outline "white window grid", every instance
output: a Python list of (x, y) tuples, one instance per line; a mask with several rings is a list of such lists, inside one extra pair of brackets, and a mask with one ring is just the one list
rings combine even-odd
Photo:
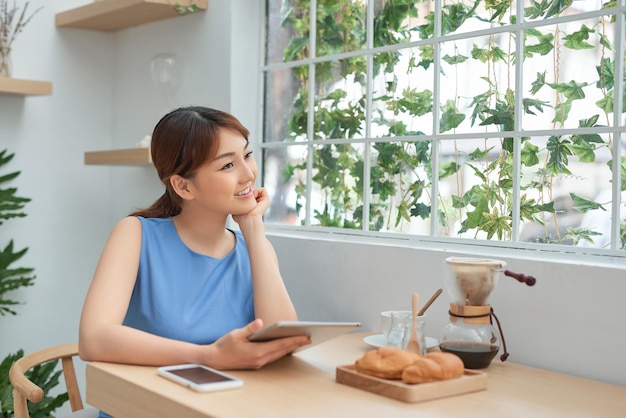
[[(550, 18), (546, 20), (526, 21), (520, 18), (515, 24), (441, 36), (440, 17), (443, 0), (435, 0), (435, 37), (424, 40), (374, 47), (372, 36), (374, 19), (372, 1), (367, 4), (367, 44), (365, 49), (332, 55), (316, 56), (316, 0), (312, 0), (309, 15), (310, 27), (309, 46), (310, 56), (303, 60), (275, 63), (261, 63), (261, 81), (266, 73), (304, 66), (308, 66), (309, 80), (315, 80), (315, 64), (331, 61), (337, 61), (358, 56), (366, 56), (368, 69), (373, 68), (373, 58), (375, 54), (412, 48), (427, 44), (434, 44), (434, 73), (439, 75), (441, 67), (440, 43), (500, 33), (515, 33), (517, 56), (523, 49), (523, 39), (522, 34), (525, 30), (610, 15), (618, 16), (614, 25), (615, 67), (615, 91), (624, 92), (624, 77), (616, 76), (624, 73), (624, 58), (625, 32), (626, 0), (617, 0), (615, 7)], [(556, 253), (581, 261), (580, 256), (590, 256), (589, 260), (621, 265), (626, 257), (624, 251), (619, 249), (620, 216), (612, 216), (610, 248), (600, 250), (552, 244), (546, 245), (520, 242), (520, 222), (514, 222), (511, 241), (497, 241), (436, 236), (437, 226), (437, 216), (430, 216), (430, 236), (368, 231), (370, 195), (366, 192), (363, 197), (363, 230), (312, 226), (310, 209), (312, 188), (307, 186), (305, 224), (301, 226), (270, 224), (267, 230), (279, 233), (303, 233), (326, 239), (345, 240), (364, 238), (368, 241), (390, 243), (423, 245), (473, 253), (522, 251), (542, 254), (550, 257)], [(612, 125), (604, 127), (519, 130), (522, 112), (522, 95), (516, 95), (515, 112), (515, 129), (511, 131), (485, 132), (439, 133), (440, 107), (433, 106), (432, 135), (420, 135), (419, 140), (431, 141), (433, 156), (438, 154), (440, 141), (462, 139), (514, 138), (514, 151), (516, 162), (520, 157), (520, 141), (521, 137), (582, 134), (611, 134), (613, 138), (612, 197), (612, 214), (619, 214), (623, 203), (620, 193), (620, 164), (626, 137), (626, 128), (621, 111), (614, 111)], [(315, 146), (337, 144), (365, 144), (364, 173), (370, 173), (370, 145), (376, 142), (404, 142), (417, 140), (414, 136), (375, 137), (371, 133), (372, 105), (372, 88), (366, 88), (365, 137), (359, 138), (314, 140), (314, 122), (315, 112), (308, 112), (307, 140), (295, 142), (262, 141), (257, 144), (260, 149), (280, 148), (306, 145), (308, 149), (306, 185), (312, 185), (313, 150)], [(513, 205), (513, 219), (519, 219), (520, 183), (520, 164), (514, 166)], [(523, 66), (518, 64), (515, 68), (516, 91), (521, 91), (524, 77)], [(433, 92), (433, 103), (440, 103), (439, 88), (440, 77), (434, 77)], [(309, 83), (308, 108), (313, 109), (315, 104), (314, 83)], [(516, 16), (523, 16), (525, 4), (519, 0), (516, 5)], [(438, 182), (434, 175), (431, 191), (431, 196), (438, 196)], [(623, 96), (615, 94), (614, 109), (621, 109)], [(370, 177), (365, 174), (363, 190), (370, 190)], [(432, 173), (438, 172), (438, 159), (432, 158)], [(432, 199), (431, 213), (437, 213), (437, 199)], [(368, 70), (366, 85), (372, 86), (372, 71)], [(266, 39), (264, 30), (260, 39)], [(258, 84), (263, 91), (263, 81)], [(263, 124), (263, 116), (258, 119)], [(261, 126), (258, 131), (264, 132)], [(260, 161), (261, 170), (264, 164)]]

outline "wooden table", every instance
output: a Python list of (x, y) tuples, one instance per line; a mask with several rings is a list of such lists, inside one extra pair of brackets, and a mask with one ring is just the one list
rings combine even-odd
[(335, 382), (336, 367), (351, 364), (366, 351), (372, 349), (362, 341), (368, 333), (357, 333), (343, 336), (279, 360), (257, 371), (228, 371), (245, 382), (242, 388), (210, 393), (198, 393), (158, 376), (154, 367), (92, 362), (86, 365), (86, 402), (118, 418), (133, 417), (167, 418), (224, 417), (299, 417), (382, 417), (517, 417), (569, 417), (626, 417), (626, 387), (608, 384), (496, 360), (487, 369), (487, 390), (419, 403), (407, 403), (371, 393)]

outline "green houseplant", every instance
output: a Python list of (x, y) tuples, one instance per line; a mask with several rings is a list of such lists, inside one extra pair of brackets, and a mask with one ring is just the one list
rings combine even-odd
[[(21, 302), (12, 299), (11, 292), (20, 288), (32, 286), (35, 280), (34, 269), (26, 267), (13, 267), (13, 263), (17, 261), (27, 252), (28, 248), (24, 248), (20, 250), (15, 250), (13, 239), (6, 244), (0, 243), (0, 316), (4, 317), (18, 314), (14, 309)], [(50, 389), (58, 385), (61, 372), (56, 370), (57, 362), (51, 362), (34, 368), (26, 374), (30, 379), (43, 388), (46, 395), (40, 403), (28, 405), (31, 417), (37, 417), (41, 418), (53, 416), (52, 412), (64, 404), (68, 399), (67, 392), (53, 397), (48, 395)], [(27, 216), (22, 210), (30, 199), (18, 196), (16, 187), (3, 187), (3, 185), (17, 178), (20, 172), (16, 171), (6, 174), (0, 173), (0, 226), (10, 219)], [(13, 417), (13, 408), (12, 389), (8, 375), (11, 365), (25, 354), (20, 348), (16, 353), (9, 354), (0, 363), (0, 417), (4, 418)], [(15, 157), (6, 150), (0, 151), (0, 169), (8, 163)]]

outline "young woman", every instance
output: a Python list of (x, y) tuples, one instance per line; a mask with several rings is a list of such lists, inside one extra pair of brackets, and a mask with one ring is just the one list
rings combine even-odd
[[(260, 343), (249, 342), (248, 337), (257, 330), (278, 320), (297, 320), (296, 313), (280, 275), (276, 254), (265, 234), (262, 218), (271, 201), (263, 188), (254, 188), (258, 169), (248, 142), (248, 130), (230, 114), (204, 107), (188, 107), (174, 110), (159, 121), (152, 136), (151, 151), (153, 162), (166, 191), (150, 208), (136, 212), (120, 220), (114, 228), (104, 248), (84, 304), (79, 331), (79, 349), (81, 358), (87, 361), (103, 361), (157, 366), (197, 362), (218, 369), (257, 369), (310, 342), (306, 336), (286, 338)], [(226, 229), (227, 216), (231, 214), (240, 231)]]

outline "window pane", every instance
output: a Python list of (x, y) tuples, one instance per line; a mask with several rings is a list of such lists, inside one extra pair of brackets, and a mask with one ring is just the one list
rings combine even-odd
[(363, 138), (365, 129), (365, 85), (366, 61), (364, 57), (357, 57), (343, 60), (323, 62), (315, 66), (316, 71), (315, 135), (315, 139)]
[[(626, 126), (626, 73), (623, 23), (616, 25), (616, 16), (625, 19), (626, 3), (599, 0), (565, 1), (395, 0), (284, 0), (280, 20), (268, 20), (268, 44), (275, 47), (267, 55), (290, 61), (313, 57), (306, 64), (288, 70), (276, 64), (265, 68), (264, 147), (268, 154), (265, 180), (274, 183), (284, 213), (300, 204), (298, 221), (312, 226), (357, 229), (367, 232), (385, 232), (441, 237), (538, 243), (540, 247), (560, 245), (587, 247), (579, 251), (599, 254), (603, 249), (626, 251)], [(315, 54), (309, 54), (309, 5), (315, 4)], [(613, 164), (620, 172), (621, 190), (612, 175)], [(373, 18), (373, 33), (367, 33), (367, 15)], [(285, 169), (289, 174), (280, 182), (275, 179)], [(619, 224), (610, 212), (620, 208)], [(431, 170), (434, 162), (438, 172), (434, 179)], [(617, 154), (621, 164), (612, 163)]]
[(264, 219), (269, 223), (294, 224), (303, 224), (305, 217), (306, 195), (306, 172), (307, 150), (306, 146), (293, 145), (288, 147), (274, 148), (268, 148), (264, 149), (263, 183), (272, 199), (271, 206)]
[(534, 21), (557, 17), (564, 14), (569, 15), (599, 10), (603, 8), (603, 4), (608, 5), (604, 7), (610, 7), (610, 1), (602, 0), (579, 0), (575, 1), (560, 1), (546, 2), (534, 1), (526, 4), (525, 11), (525, 19), (528, 21)]
[[(611, 157), (609, 137), (605, 135), (574, 135), (533, 138), (524, 142), (522, 154), (523, 167), (522, 176), (522, 214), (525, 220), (521, 230), (521, 241), (551, 243), (601, 248), (610, 243), (610, 217), (605, 216), (611, 207), (612, 201), (610, 161)], [(537, 211), (540, 207), (545, 210)]]
[(364, 148), (362, 144), (332, 144), (334, 145), (314, 146), (311, 208), (311, 225), (357, 229), (362, 228), (363, 162)]
[(308, 92), (305, 87), (308, 83), (304, 82), (308, 76), (308, 66), (302, 66), (288, 69), (266, 72), (265, 77), (264, 133), (264, 142), (287, 141), (299, 141), (306, 140), (307, 126)]
[(420, 235), (430, 235), (430, 225), (431, 203), (430, 195), (431, 179), (431, 143), (427, 141), (414, 141), (410, 142), (380, 142), (371, 145), (370, 196), (369, 230), (399, 232)]
[(317, 56), (323, 56), (359, 50), (365, 47), (366, 43), (366, 2), (357, 0), (318, 0), (316, 16), (317, 18), (317, 31), (316, 48)]
[(511, 0), (489, 1), (463, 0), (444, 0), (442, 11), (442, 35), (447, 35), (453, 33), (462, 33), (502, 26), (509, 24), (514, 20), (516, 12), (517, 2)]
[(434, 1), (430, 0), (397, 0), (393, 1), (385, 0), (369, 0), (373, 1), (374, 9), (374, 28), (373, 41), (374, 47), (378, 47), (403, 43), (420, 39), (425, 39), (433, 37), (433, 19)]
[(505, 241), (510, 240), (512, 235), (512, 190), (513, 176), (512, 167), (513, 161), (512, 154), (506, 150), (510, 148), (509, 139), (465, 139), (440, 141), (439, 166), (439, 228), (437, 232), (441, 236), (465, 238), (490, 239)]
[(309, 33), (310, 29), (309, 24), (309, 0), (294, 0), (272, 1), (268, 0), (266, 3), (267, 7), (266, 32), (266, 63), (270, 64), (279, 62), (301, 60), (309, 57), (310, 44), (309, 41)]
[(441, 110), (440, 133), (455, 133), (509, 131), (514, 129), (514, 100), (515, 72), (510, 63), (514, 50), (511, 49), (514, 44), (511, 33), (502, 33), (488, 36), (441, 43)]
[(432, 46), (428, 45), (425, 50), (421, 48), (411, 48), (381, 53), (374, 56), (374, 63), (377, 75), (373, 82), (372, 115), (372, 136), (376, 137), (393, 136), (402, 136), (424, 134), (432, 134), (433, 129), (433, 83)]
[(601, 115), (597, 124), (611, 126), (614, 100), (614, 78), (615, 58), (612, 26), (607, 19), (602, 18), (591, 20), (570, 22), (557, 25), (545, 26), (525, 31), (524, 90), (524, 110), (522, 126), (525, 130), (534, 129), (567, 128), (588, 127), (588, 119), (595, 115)]

